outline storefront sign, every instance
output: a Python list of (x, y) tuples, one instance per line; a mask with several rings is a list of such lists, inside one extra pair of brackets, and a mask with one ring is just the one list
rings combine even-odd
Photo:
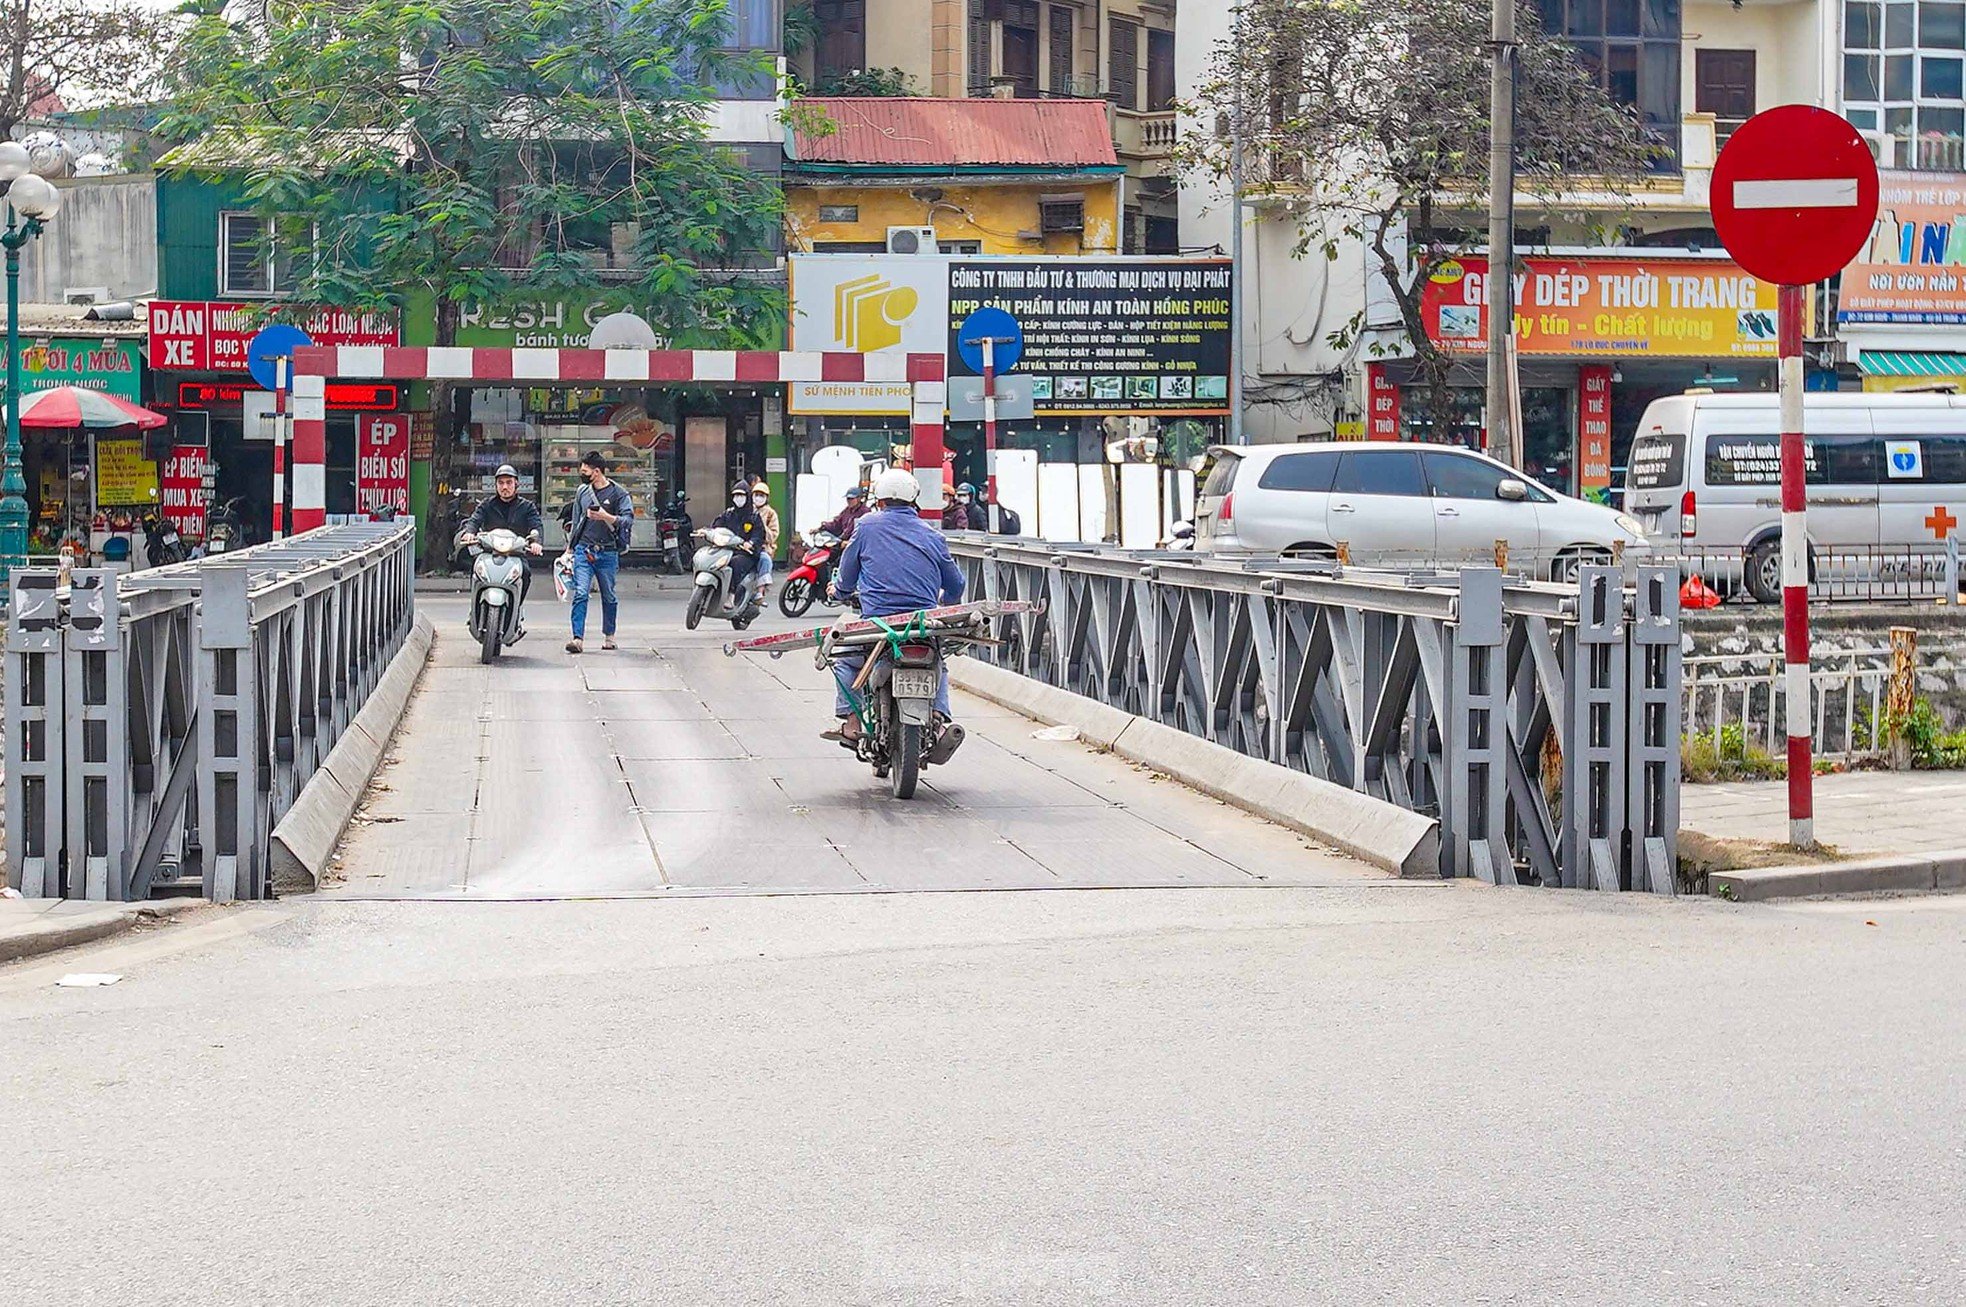
[(104, 439), (97, 442), (95, 465), (96, 500), (99, 505), (109, 507), (149, 506), (157, 502), (159, 495), (157, 464), (143, 457), (143, 442), (139, 439)]
[[(1527, 258), (1515, 279), (1515, 333), (1520, 354), (1527, 356), (1589, 356), (1774, 358), (1776, 351), (1777, 286), (1758, 281), (1732, 262), (1719, 259)], [(1445, 351), (1478, 355), (1486, 350), (1488, 283), (1486, 260), (1474, 256), (1443, 265), (1423, 291), (1422, 316), (1430, 338)]]
[(1610, 395), (1612, 368), (1608, 365), (1590, 364), (1579, 367), (1578, 446), (1577, 469), (1579, 497), (1597, 503), (1608, 503), (1611, 478), (1611, 438)]
[(1227, 413), (1232, 330), (1229, 261), (1216, 259), (1075, 258), (1044, 260), (958, 260), (951, 262), (946, 348), (953, 376), (958, 373), (957, 336), (963, 320), (987, 304), (1007, 310), (1024, 328), (1024, 350), (1017, 372), (1028, 378), (1037, 414), (1147, 414), (1203, 416)]
[(372, 515), (385, 506), (404, 516), (408, 513), (411, 422), (408, 414), (363, 414), (357, 421), (356, 512)]
[(207, 504), (205, 490), (209, 452), (204, 445), (181, 445), (173, 448), (162, 469), (159, 506), (163, 515), (186, 538), (203, 539)]
[(434, 453), (434, 414), (426, 410), (410, 413), (410, 458), (416, 462), (430, 462)]
[[(101, 337), (89, 338), (57, 338), (41, 343), (24, 344), (20, 354), (21, 383), (26, 394), (66, 385), (101, 391), (131, 402), (140, 401), (140, 356), (136, 341), (113, 341), (106, 344)], [(4, 374), (0, 372), (0, 396), (5, 394)]]
[(1966, 201), (1966, 174), (1881, 172), (1879, 215), (1870, 244), (1842, 273), (1837, 308), (1838, 323), (1966, 325), (1966, 221), (1961, 220)]
[[(265, 326), (264, 307), (231, 303), (159, 301), (149, 304), (150, 364), (155, 371), (188, 371), (246, 372), (249, 341)], [(313, 311), (299, 324), (318, 345), (396, 345), (400, 339), (394, 313), (371, 313), (321, 307)]]
[(1383, 364), (1368, 364), (1366, 369), (1367, 411), (1365, 422), (1365, 439), (1396, 441), (1400, 438), (1401, 395), (1399, 386), (1390, 379)]
[[(948, 346), (949, 260), (932, 256), (818, 255), (791, 259), (789, 348), (797, 351), (879, 353), (944, 353)], [(854, 383), (812, 382), (789, 385), (788, 410), (795, 414), (834, 415), (908, 415), (912, 410), (912, 387), (905, 383)]]
[[(649, 311), (635, 308), (618, 295), (591, 300), (575, 295), (542, 296), (505, 306), (470, 305), (462, 311), (454, 343), (460, 347), (521, 348), (585, 348), (595, 324), (611, 314), (630, 309), (647, 319)], [(658, 348), (667, 346), (658, 337)]]

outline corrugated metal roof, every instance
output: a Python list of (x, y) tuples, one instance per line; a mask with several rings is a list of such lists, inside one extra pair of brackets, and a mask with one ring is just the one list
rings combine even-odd
[(797, 162), (914, 166), (1077, 168), (1119, 165), (1103, 100), (1035, 100), (815, 97), (800, 101), (800, 106), (823, 112), (839, 129), (821, 138), (798, 133), (795, 144)]

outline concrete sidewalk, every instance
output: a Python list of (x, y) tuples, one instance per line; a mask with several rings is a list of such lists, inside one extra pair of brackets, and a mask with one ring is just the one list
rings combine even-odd
[(208, 905), (203, 899), (180, 899), (125, 903), (109, 903), (75, 900), (0, 898), (0, 965), (107, 938), (143, 925), (168, 919)]
[[(1851, 772), (1814, 778), (1814, 816), (1816, 837), (1847, 855), (1938, 852), (1966, 847), (1966, 772)], [(1718, 838), (1780, 842), (1788, 839), (1786, 781), (1685, 785), (1681, 792), (1681, 826)]]

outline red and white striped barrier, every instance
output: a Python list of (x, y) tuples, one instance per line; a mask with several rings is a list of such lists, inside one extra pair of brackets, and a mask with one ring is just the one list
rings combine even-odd
[(331, 379), (459, 382), (478, 386), (525, 385), (687, 384), (766, 385), (797, 382), (906, 383), (913, 386), (912, 439), (916, 466), (939, 474), (944, 461), (945, 360), (941, 354), (868, 354), (837, 352), (341, 346), (298, 348), (293, 355), (292, 529), (297, 532), (325, 525), (325, 385)]

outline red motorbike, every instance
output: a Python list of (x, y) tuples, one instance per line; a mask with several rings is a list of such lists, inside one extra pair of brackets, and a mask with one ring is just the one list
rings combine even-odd
[(779, 606), (783, 615), (793, 619), (803, 617), (818, 599), (832, 603), (826, 597), (836, 560), (841, 548), (840, 537), (820, 530), (811, 537), (798, 565), (789, 570), (780, 589)]

